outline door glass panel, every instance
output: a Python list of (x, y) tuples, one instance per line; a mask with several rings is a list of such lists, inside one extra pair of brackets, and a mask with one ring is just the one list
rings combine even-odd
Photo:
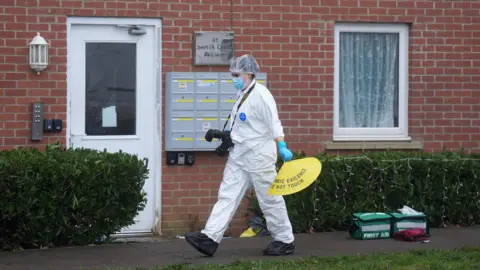
[(87, 135), (136, 135), (136, 43), (96, 43), (90, 42), (86, 44), (86, 61), (85, 78), (86, 96), (85, 119), (85, 131)]

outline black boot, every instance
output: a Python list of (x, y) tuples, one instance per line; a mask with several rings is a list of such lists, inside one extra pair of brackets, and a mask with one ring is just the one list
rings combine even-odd
[(208, 256), (212, 257), (215, 253), (218, 247), (218, 243), (217, 243), (204, 234), (203, 234), (199, 232), (190, 232), (185, 234), (185, 238), (187, 242), (197, 250), (202, 253)]
[(288, 255), (293, 254), (295, 250), (295, 246), (294, 242), (288, 244), (278, 241), (273, 241), (267, 248), (263, 250), (263, 254), (267, 256), (275, 256)]

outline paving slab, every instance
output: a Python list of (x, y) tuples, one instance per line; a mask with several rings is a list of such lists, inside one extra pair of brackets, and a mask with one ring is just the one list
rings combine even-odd
[(358, 255), (379, 252), (400, 252), (412, 249), (452, 249), (464, 247), (480, 247), (480, 228), (453, 228), (431, 229), (430, 243), (415, 243), (397, 241), (392, 239), (372, 240), (354, 240), (349, 237), (347, 232), (340, 232), (305, 234), (296, 235), (296, 255), (275, 258), (262, 256), (262, 249), (268, 245), (271, 240), (271, 237), (238, 238), (224, 239), (214, 257), (206, 257), (199, 253), (191, 247), (182, 239), (178, 239), (166, 241), (146, 241), (139, 243), (115, 244), (92, 246), (57, 248), (38, 250), (29, 250), (14, 252), (0, 252), (0, 269), (25, 270), (46, 270), (93, 269), (151, 267), (163, 265), (187, 263), (188, 264), (225, 264), (240, 260), (285, 259), (314, 256)]

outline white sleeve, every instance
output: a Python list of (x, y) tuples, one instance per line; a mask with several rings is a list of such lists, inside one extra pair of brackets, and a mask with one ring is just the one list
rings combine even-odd
[(263, 95), (263, 101), (260, 105), (260, 115), (265, 122), (270, 131), (273, 136), (273, 139), (276, 139), (278, 137), (284, 137), (283, 127), (279, 118), (277, 107), (276, 103), (272, 95)]

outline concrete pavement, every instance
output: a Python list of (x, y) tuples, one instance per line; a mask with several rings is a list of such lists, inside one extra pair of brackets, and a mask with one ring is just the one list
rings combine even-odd
[(160, 265), (187, 263), (192, 264), (224, 264), (239, 260), (281, 259), (312, 256), (328, 256), (365, 254), (375, 252), (399, 252), (411, 249), (449, 249), (480, 246), (480, 228), (459, 228), (431, 229), (430, 243), (417, 243), (402, 242), (391, 239), (379, 240), (351, 240), (347, 232), (339, 232), (296, 235), (297, 254), (287, 257), (272, 258), (262, 256), (261, 250), (268, 245), (271, 240), (270, 237), (224, 239), (214, 257), (205, 257), (188, 245), (185, 240), (180, 239), (165, 241), (155, 241), (139, 243), (100, 245), (98, 246), (58, 248), (39, 250), (30, 250), (15, 252), (0, 252), (0, 269), (24, 270), (87, 269), (154, 267)]

